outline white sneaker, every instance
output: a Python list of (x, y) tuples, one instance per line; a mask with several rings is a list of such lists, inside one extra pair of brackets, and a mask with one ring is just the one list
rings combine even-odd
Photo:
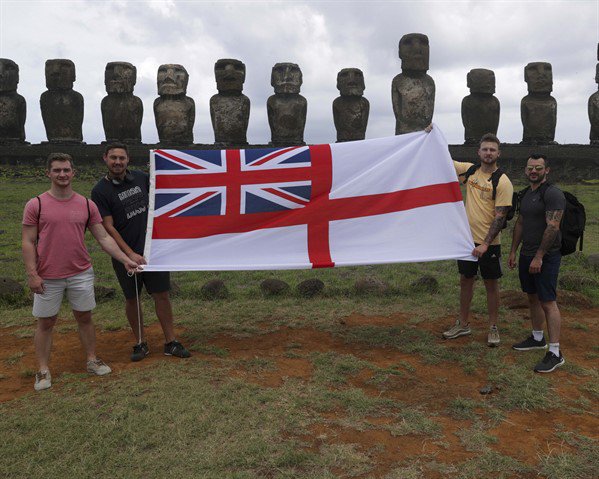
[(100, 376), (108, 374), (112, 371), (110, 367), (104, 363), (101, 359), (97, 358), (94, 360), (87, 360), (87, 371)]
[(49, 370), (44, 372), (40, 371), (36, 373), (35, 377), (35, 381), (34, 388), (37, 391), (41, 391), (47, 389), (51, 387), (51, 375)]
[(488, 336), (488, 340), (487, 342), (489, 347), (495, 347), (499, 345), (500, 343), (500, 339), (498, 330), (496, 326), (492, 326), (489, 331)]

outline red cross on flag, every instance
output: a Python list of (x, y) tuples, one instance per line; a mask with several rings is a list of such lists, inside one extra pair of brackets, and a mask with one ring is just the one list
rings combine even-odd
[(419, 132), (385, 138), (344, 143), (271, 149), (221, 150), (152, 150), (151, 155), (151, 181), (148, 227), (144, 255), (148, 262), (145, 271), (297, 269), (353, 265), (461, 259), (472, 260), (473, 243), (456, 174), (442, 133), (436, 126), (431, 133)]

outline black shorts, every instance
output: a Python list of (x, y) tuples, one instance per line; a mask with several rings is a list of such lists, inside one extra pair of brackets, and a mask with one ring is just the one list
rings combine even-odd
[[(143, 272), (135, 275), (137, 278), (138, 293), (141, 292), (142, 285), (145, 285), (147, 292), (151, 294), (164, 292), (170, 290), (170, 272)], [(136, 280), (134, 276), (128, 276), (124, 265), (118, 261), (112, 259), (112, 265), (122, 290), (126, 299), (132, 299), (136, 297), (136, 290), (135, 286)]]
[(490, 245), (486, 253), (476, 261), (457, 260), (459, 273), (463, 275), (467, 278), (471, 278), (477, 275), (479, 268), (483, 279), (498, 279), (502, 277), (501, 260), (501, 249), (500, 245)]

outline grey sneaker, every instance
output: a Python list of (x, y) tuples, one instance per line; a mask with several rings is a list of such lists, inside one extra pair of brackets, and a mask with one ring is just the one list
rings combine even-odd
[(51, 375), (49, 371), (42, 372), (40, 371), (35, 374), (35, 380), (34, 389), (37, 391), (45, 390), (51, 387)]
[(453, 339), (462, 336), (471, 334), (471, 330), (469, 325), (462, 326), (458, 319), (453, 327), (446, 331), (442, 333), (444, 339)]
[(495, 325), (490, 328), (488, 335), (487, 343), (489, 347), (495, 347), (499, 345), (500, 343), (500, 339), (497, 327)]
[(553, 372), (557, 368), (565, 364), (565, 360), (560, 350), (559, 357), (550, 351), (547, 351), (543, 359), (534, 367), (534, 371), (540, 373), (548, 373)]
[(95, 374), (99, 376), (108, 374), (112, 371), (110, 367), (104, 363), (101, 359), (97, 358), (95, 360), (91, 360), (87, 361), (87, 372)]

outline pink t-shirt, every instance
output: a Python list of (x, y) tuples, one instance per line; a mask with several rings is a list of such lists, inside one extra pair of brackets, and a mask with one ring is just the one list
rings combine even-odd
[[(39, 196), (41, 201), (41, 215), (39, 215), (39, 203), (37, 198), (30, 199), (25, 207), (22, 221), (23, 225), (38, 225), (37, 264), (37, 271), (39, 276), (44, 279), (58, 279), (70, 277), (85, 271), (91, 267), (91, 259), (84, 242), (85, 227), (88, 220), (88, 211), (85, 198), (75, 192), (68, 200), (60, 200), (45, 192)], [(102, 222), (97, 206), (89, 199), (89, 227)]]

